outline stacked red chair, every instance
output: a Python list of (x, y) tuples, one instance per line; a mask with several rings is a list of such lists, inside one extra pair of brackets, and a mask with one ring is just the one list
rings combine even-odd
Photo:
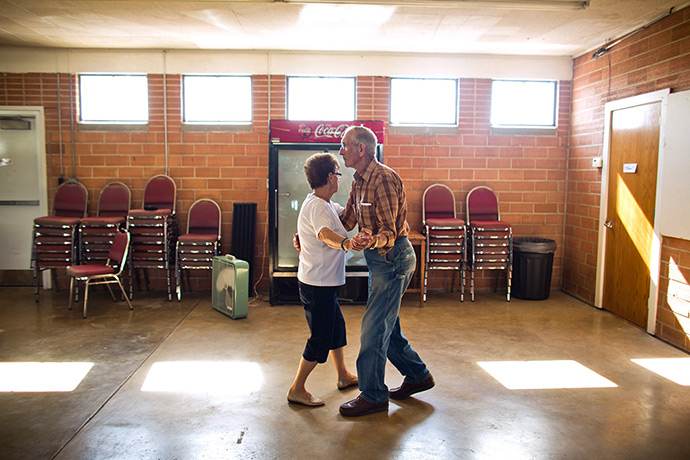
[[(131, 235), (130, 263), (129, 264), (130, 280), (139, 280), (135, 275), (136, 268), (143, 268), (147, 291), (149, 288), (147, 269), (152, 268), (165, 270), (168, 295), (168, 300), (172, 302), (172, 293), (174, 254), (177, 235), (177, 227), (175, 218), (176, 202), (176, 185), (172, 178), (166, 175), (158, 175), (149, 179), (144, 190), (143, 209), (134, 209), (129, 211), (127, 219), (127, 228)], [(130, 282), (130, 300), (133, 295), (133, 283)]]
[[(76, 181), (68, 181), (58, 186), (55, 196), (52, 215), (34, 219), (32, 254), (31, 262), (35, 287), (35, 300), (39, 302), (39, 289), (41, 274), (44, 270), (65, 268), (78, 262), (78, 226), (82, 218), (86, 217), (88, 202), (88, 191), (82, 184)], [(57, 278), (53, 271), (53, 281), (57, 289)]]
[[(468, 192), (466, 200), (467, 222), (471, 244), (469, 254), (470, 276), (470, 286), (471, 300), (475, 301), (475, 288), (474, 283), (476, 270), (506, 270), (507, 294), (507, 301), (510, 301), (512, 270), (512, 255), (513, 251), (512, 228), (510, 224), (500, 219), (498, 200), (495, 194), (488, 186), (478, 186)], [(498, 277), (497, 278), (495, 289), (497, 289)]]
[(94, 285), (105, 285), (116, 303), (117, 300), (109, 284), (117, 284), (124, 298), (128, 304), (131, 311), (133, 307), (123, 288), (120, 278), (127, 261), (127, 256), (129, 248), (130, 236), (126, 230), (118, 230), (114, 236), (105, 261), (101, 264), (94, 263), (82, 265), (73, 265), (67, 268), (67, 274), (71, 277), (70, 284), (69, 308), (71, 311), (72, 305), (73, 292), (75, 287), (75, 281), (84, 281), (85, 286), (84, 293), (83, 318), (86, 318), (89, 286)]
[(125, 228), (127, 216), (130, 209), (131, 195), (129, 188), (121, 182), (111, 182), (103, 187), (99, 195), (98, 206), (96, 216), (81, 219), (79, 226), (81, 256), (80, 258), (81, 264), (97, 263), (101, 264), (108, 258), (108, 254), (114, 238), (118, 231)]
[[(219, 254), (220, 247), (222, 214), (219, 205), (211, 199), (199, 199), (192, 204), (189, 210), (186, 233), (178, 237), (176, 249), (176, 280), (177, 300), (181, 301), (183, 277), (182, 276), (183, 270), (197, 270), (201, 269), (210, 270), (213, 264), (213, 257)], [(190, 290), (188, 279), (188, 290)]]
[(429, 270), (453, 270), (453, 286), (456, 271), (460, 271), (460, 299), (464, 302), (464, 294), (466, 259), (466, 228), (465, 221), (457, 218), (454, 194), (450, 188), (442, 184), (433, 184), (426, 189), (423, 196), (423, 221), (426, 244), (424, 279), (424, 301), (426, 301)]

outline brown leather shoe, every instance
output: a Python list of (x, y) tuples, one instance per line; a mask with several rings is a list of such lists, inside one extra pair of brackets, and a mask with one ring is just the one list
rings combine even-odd
[(369, 402), (360, 395), (358, 397), (341, 405), (339, 409), (340, 414), (344, 416), (361, 416), (369, 414), (388, 410), (388, 401), (378, 404), (374, 404)]
[(432, 376), (430, 376), (422, 382), (418, 383), (409, 383), (404, 381), (401, 386), (393, 389), (389, 391), (389, 397), (392, 399), (398, 400), (407, 398), (413, 394), (431, 389), (435, 386), (435, 382)]

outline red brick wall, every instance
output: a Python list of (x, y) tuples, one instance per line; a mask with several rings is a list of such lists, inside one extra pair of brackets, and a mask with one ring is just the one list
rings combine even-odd
[[(383, 119), (386, 123), (384, 161), (398, 171), (405, 182), (408, 193), (410, 225), (421, 231), (421, 203), (423, 191), (432, 183), (442, 182), (455, 191), (458, 211), (463, 216), (465, 194), (475, 185), (488, 185), (497, 192), (503, 218), (513, 224), (515, 236), (539, 236), (556, 240), (558, 247), (554, 263), (552, 287), (560, 287), (563, 261), (563, 235), (571, 82), (560, 82), (560, 108), (557, 135), (491, 135), (489, 127), (490, 97), (490, 79), (462, 79), (460, 83), (460, 125), (456, 128), (393, 128), (389, 126), (389, 77), (357, 77), (357, 119)], [(262, 275), (259, 291), (268, 288), (266, 234), (268, 199), (266, 180), (268, 176), (268, 124), (270, 118), (286, 118), (286, 77), (281, 75), (253, 75), (253, 125), (217, 131), (196, 130), (181, 123), (181, 75), (167, 75), (168, 173), (178, 185), (178, 221), (184, 230), (189, 205), (198, 198), (217, 199), (223, 210), (223, 251), (230, 251), (232, 202), (258, 202), (255, 282)], [(85, 131), (75, 123), (75, 151), (76, 175), (90, 190), (90, 210), (95, 211), (98, 192), (108, 181), (119, 180), (131, 187), (133, 194), (133, 207), (141, 206), (144, 185), (149, 177), (165, 172), (164, 76), (153, 74), (149, 76), (150, 122), (146, 131)], [(58, 119), (57, 74), (0, 74), (0, 105), (36, 105), (45, 107), (48, 166), (49, 196), (53, 195), (61, 173)], [(69, 92), (70, 75), (62, 74), (60, 87), (64, 178), (72, 177)], [(204, 288), (209, 284), (209, 272), (195, 272), (193, 287)], [(482, 274), (476, 283), (480, 289), (491, 286), (492, 274)], [(434, 273), (431, 287), (443, 287), (446, 273)]]
[[(555, 240), (559, 248), (555, 254), (552, 285), (557, 288), (561, 282), (563, 218), (565, 210), (565, 173), (569, 127), (570, 82), (559, 82), (560, 108), (557, 135), (545, 136), (524, 135), (516, 136), (490, 134), (489, 120), (490, 112), (491, 80), (486, 79), (462, 79), (460, 83), (460, 127), (451, 131), (389, 127), (384, 148), (384, 162), (397, 170), (405, 181), (409, 204), (408, 219), (413, 229), (421, 230), (423, 192), (430, 184), (444, 183), (454, 190), (458, 215), (465, 217), (465, 194), (476, 185), (488, 185), (497, 193), (502, 218), (513, 225), (514, 236), (538, 236)], [(387, 78), (379, 78), (386, 83), (374, 87), (381, 93), (380, 99), (386, 108), (384, 120), (387, 120), (389, 86)], [(490, 287), (495, 274), (482, 272), (478, 277), (477, 286), (484, 289)], [(442, 286), (437, 282), (433, 287)]]
[(678, 347), (690, 351), (690, 241), (675, 238), (664, 237), (662, 247), (656, 336)]
[(568, 189), (565, 222), (565, 244), (562, 289), (589, 303), (594, 301), (601, 186), (601, 170), (592, 168), (591, 159), (603, 155), (604, 103), (669, 87), (674, 92), (690, 90), (690, 8), (686, 8), (671, 15), (613, 46), (608, 53), (597, 59), (592, 59), (592, 51), (573, 60), (572, 104), (570, 148), (567, 170)]

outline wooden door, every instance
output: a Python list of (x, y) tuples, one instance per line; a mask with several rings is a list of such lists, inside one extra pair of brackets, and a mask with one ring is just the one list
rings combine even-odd
[(650, 273), (656, 193), (661, 104), (657, 102), (618, 110), (611, 112), (610, 149), (608, 180), (607, 218), (604, 223), (606, 227), (605, 268), (602, 307), (622, 317), (643, 328), (647, 326)]

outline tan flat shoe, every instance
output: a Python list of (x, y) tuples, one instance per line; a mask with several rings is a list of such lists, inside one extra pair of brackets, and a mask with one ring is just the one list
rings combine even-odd
[(325, 403), (324, 401), (311, 395), (310, 395), (308, 399), (299, 396), (288, 392), (287, 397), (287, 402), (302, 405), (310, 407), (316, 407), (324, 405)]
[(337, 384), (337, 389), (342, 390), (358, 385), (358, 380), (356, 376), (353, 380), (346, 380), (348, 381), (343, 380), (339, 380)]

